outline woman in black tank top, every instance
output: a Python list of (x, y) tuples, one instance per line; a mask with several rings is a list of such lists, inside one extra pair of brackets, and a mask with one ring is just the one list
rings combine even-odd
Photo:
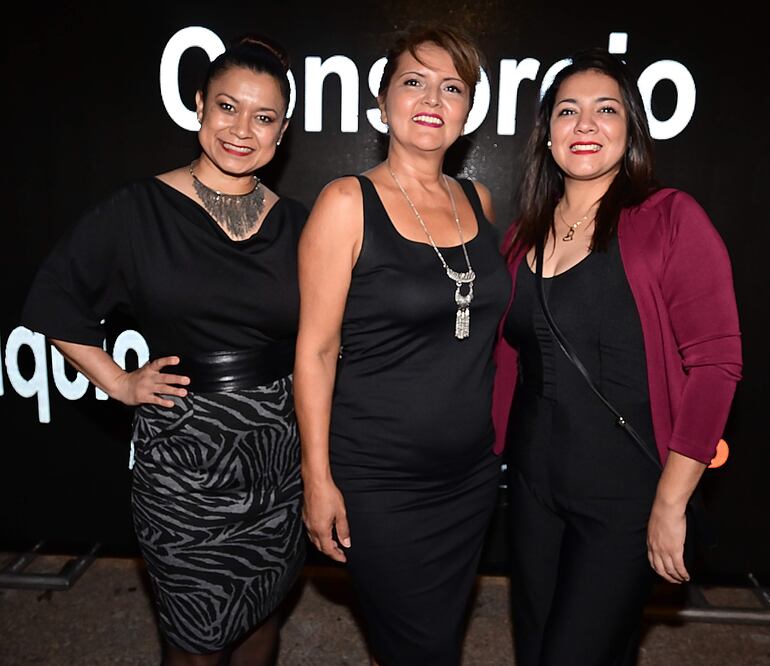
[(387, 160), (360, 175), (333, 180), (319, 195), (299, 245), (301, 309), (295, 373), (295, 396), (302, 443), (306, 527), (312, 543), (332, 559), (346, 563), (359, 598), (373, 659), (381, 666), (451, 666), (459, 663), (463, 619), (498, 488), (500, 460), (492, 451), (491, 399), (494, 370), (491, 356), (497, 329), (510, 294), (511, 281), (498, 247), (489, 192), (482, 184), (445, 177), (442, 170), (445, 151), (459, 138), (468, 115), (480, 64), (478, 51), (467, 38), (449, 29), (416, 29), (402, 37), (389, 52), (378, 99), (390, 137)]

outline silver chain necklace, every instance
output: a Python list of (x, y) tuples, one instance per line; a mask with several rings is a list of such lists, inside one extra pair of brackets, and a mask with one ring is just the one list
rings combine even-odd
[[(464, 239), (453, 195), (445, 174), (442, 174), (444, 185), (448, 192), (455, 221), (459, 235), (468, 270), (462, 273), (454, 271), (450, 268), (439, 250), (421, 216), (388, 163), (388, 168), (395, 183), (408, 203), (442, 264), (448, 277), (456, 284), (455, 301), (457, 308), (455, 326), (455, 337), (460, 340), (469, 337), (470, 329), (470, 305), (474, 295), (473, 289), (475, 274), (471, 266)], [(465, 295), (461, 291), (463, 285), (468, 285), (468, 290)]]
[(254, 175), (254, 188), (248, 192), (240, 195), (226, 194), (207, 186), (199, 180), (193, 170), (196, 162), (190, 164), (189, 171), (193, 179), (193, 185), (196, 193), (207, 212), (233, 236), (240, 239), (248, 236), (258, 222), (264, 207), (264, 192), (258, 177)]

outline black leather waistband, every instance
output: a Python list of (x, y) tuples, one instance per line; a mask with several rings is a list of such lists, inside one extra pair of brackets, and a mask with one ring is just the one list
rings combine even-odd
[(250, 350), (220, 351), (190, 355), (180, 355), (180, 365), (165, 367), (165, 372), (187, 376), (191, 381), (187, 388), (192, 392), (223, 392), (255, 388), (259, 386), (267, 385), (292, 373), (294, 361), (295, 340), (293, 338)]

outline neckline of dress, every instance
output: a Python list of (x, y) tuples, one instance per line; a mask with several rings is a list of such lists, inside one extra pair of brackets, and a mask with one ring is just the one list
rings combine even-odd
[(209, 226), (214, 232), (218, 236), (225, 241), (234, 245), (244, 245), (260, 239), (263, 234), (263, 230), (272, 216), (273, 212), (285, 198), (279, 196), (276, 200), (264, 214), (262, 221), (259, 227), (254, 233), (247, 237), (242, 239), (234, 239), (229, 236), (209, 213), (200, 202), (157, 177), (153, 175), (152, 180), (160, 184), (166, 189), (175, 193), (196, 208), (199, 212), (203, 214)]
[[(411, 244), (432, 248), (431, 242), (414, 240), (407, 237), (400, 233), (394, 224), (379, 194), (373, 181), (364, 175), (360, 176), (368, 181), (374, 191), (378, 204), (388, 221), (388, 223), (396, 236)], [(469, 240), (464, 241), (465, 246), (468, 246), (480, 236), (481, 226), (472, 203), (468, 201), (473, 212), (477, 227), (476, 232)], [(455, 245), (448, 246), (436, 245), (440, 251), (462, 250), (462, 242)]]

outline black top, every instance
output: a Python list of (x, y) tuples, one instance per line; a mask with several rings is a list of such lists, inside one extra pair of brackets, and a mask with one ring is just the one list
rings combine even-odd
[[(509, 430), (509, 460), (536, 485), (555, 485), (562, 489), (592, 495), (627, 491), (641, 467), (644, 485), (657, 477), (657, 471), (627, 434), (615, 425), (612, 413), (591, 391), (583, 377), (558, 346), (549, 329), (537, 296), (537, 279), (525, 259), (520, 265), (516, 279), (515, 297), (504, 326), (505, 339), (519, 351), (519, 372)], [(546, 297), (554, 319), (606, 398), (617, 407), (654, 452), (654, 446), (644, 345), (638, 311), (624, 271), (617, 241), (614, 237), (607, 252), (592, 252), (574, 267), (552, 278), (544, 278)]]
[[(394, 227), (371, 181), (359, 175), (363, 196), (364, 216), (363, 244), (352, 275), (342, 326), (342, 352), (338, 367), (332, 410), (330, 455), (336, 478), (392, 478), (393, 474), (433, 473), (451, 464), (455, 469), (476, 460), (491, 448), (493, 439), (491, 404), (494, 368), (492, 354), (496, 331), (509, 299), (511, 284), (505, 263), (499, 251), (497, 230), (486, 220), (475, 188), (469, 180), (459, 180), (476, 216), (479, 233), (465, 243), (476, 278), (470, 312), (470, 337), (460, 340), (455, 337), (455, 283), (449, 279), (432, 246), (404, 238)], [(467, 269), (461, 245), (440, 249), (448, 265), (459, 273)]]
[(153, 176), (129, 183), (92, 208), (64, 235), (41, 266), (33, 282), (22, 313), (22, 323), (29, 328), (66, 341), (101, 346), (105, 335), (100, 322), (116, 310), (124, 310), (134, 317), (149, 346), (151, 357), (254, 348), (296, 336), (298, 320), (297, 242), (308, 213), (302, 203), (281, 197), (268, 213), (258, 231), (246, 240), (232, 241), (201, 205)]

